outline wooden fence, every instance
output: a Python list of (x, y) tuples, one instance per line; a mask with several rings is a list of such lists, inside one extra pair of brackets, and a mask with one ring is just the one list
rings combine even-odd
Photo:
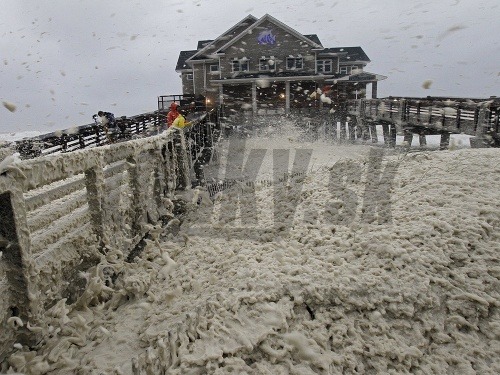
[[(0, 335), (0, 359), (5, 357), (14, 342), (32, 344), (36, 337), (26, 329), (26, 321), (35, 326), (43, 313), (57, 301), (65, 297), (68, 304), (75, 302), (85, 288), (86, 280), (78, 275), (96, 264), (112, 250), (118, 250), (127, 258), (147, 233), (152, 224), (160, 223), (164, 217), (170, 215), (166, 208), (175, 191), (189, 187), (193, 167), (209, 157), (220, 133), (218, 113), (205, 113), (194, 117), (191, 126), (185, 131), (170, 129), (154, 136), (98, 147), (87, 145), (85, 149), (68, 152), (70, 148), (46, 151), (46, 156), (21, 161), (8, 167), (0, 175), (0, 264)], [(7, 323), (19, 319), (25, 324), (16, 330)]]
[[(448, 146), (450, 134), (463, 134), (474, 136), (485, 145), (500, 146), (500, 99), (485, 100), (481, 102), (463, 99), (459, 100), (426, 99), (385, 98), (383, 99), (366, 99), (349, 102), (347, 112), (356, 118), (354, 125), (359, 127), (363, 138), (376, 140), (376, 134), (374, 126), (379, 124), (383, 125), (384, 139), (387, 145), (395, 145), (396, 134), (404, 135), (407, 142), (411, 142), (413, 134), (418, 134), (421, 138), (421, 144), (425, 142), (425, 135), (440, 134), (442, 149)], [(351, 131), (350, 137), (355, 139), (355, 133)]]

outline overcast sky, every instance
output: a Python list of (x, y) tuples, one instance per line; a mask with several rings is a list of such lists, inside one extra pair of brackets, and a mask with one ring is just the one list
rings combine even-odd
[[(156, 110), (158, 95), (181, 94), (180, 78), (174, 70), (180, 50), (196, 49), (197, 40), (214, 39), (249, 14), (260, 17), (268, 13), (303, 34), (317, 34), (325, 47), (361, 46), (372, 61), (367, 67), (367, 71), (388, 76), (387, 80), (379, 82), (378, 96), (437, 96), (486, 98), (492, 95), (500, 96), (500, 22), (498, 18), (500, 8), (498, 0), (434, 0), (430, 1), (408, 0), (308, 0), (162, 0), (135, 1), (117, 0), (0, 0), (0, 101), (16, 105), (16, 111), (0, 106), (0, 133), (34, 130), (48, 132), (93, 122), (91, 116), (100, 109), (113, 112), (117, 116), (137, 114)], [(425, 81), (432, 82), (426, 90), (422, 85)]]

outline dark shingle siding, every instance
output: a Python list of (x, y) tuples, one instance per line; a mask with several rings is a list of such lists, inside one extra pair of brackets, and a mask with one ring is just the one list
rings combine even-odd
[(176, 67), (175, 69), (176, 71), (184, 69), (190, 69), (190, 67), (185, 63), (187, 59), (194, 55), (197, 51), (198, 50), (192, 50), (188, 51), (182, 51), (180, 52)]
[(369, 62), (370, 60), (366, 54), (361, 47), (337, 47), (333, 48), (327, 48), (321, 51), (320, 54), (331, 53), (339, 53), (346, 52), (347, 54), (340, 57), (340, 62), (359, 61), (364, 61)]
[(310, 34), (308, 35), (302, 35), (305, 37), (317, 44), (321, 45), (322, 47), (322, 44), (320, 40), (319, 41), (319, 37), (315, 34)]
[(212, 40), (200, 40), (202, 41), (198, 41), (197, 49), (200, 50), (210, 43), (214, 41)]

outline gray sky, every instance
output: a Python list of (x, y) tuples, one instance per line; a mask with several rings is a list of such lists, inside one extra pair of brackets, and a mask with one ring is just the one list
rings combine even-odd
[[(250, 13), (258, 18), (268, 13), (303, 34), (317, 34), (325, 47), (361, 46), (372, 61), (365, 70), (385, 75), (389, 78), (379, 83), (379, 96), (420, 96), (479, 97), (500, 96), (500, 23), (498, 19), (500, 4), (498, 0), (385, 0), (381, 1), (365, 0), (254, 0), (159, 0), (137, 1), (115, 0), (0, 0), (0, 100), (14, 104), (17, 110), (12, 112), (0, 106), (0, 133), (35, 130), (48, 132), (93, 122), (91, 116), (100, 109), (114, 112), (116, 116), (131, 115), (156, 110), (158, 95), (182, 93), (179, 76), (174, 70), (180, 50), (196, 49), (197, 40), (214, 39)], [(426, 90), (422, 85), (426, 80), (433, 81)]]

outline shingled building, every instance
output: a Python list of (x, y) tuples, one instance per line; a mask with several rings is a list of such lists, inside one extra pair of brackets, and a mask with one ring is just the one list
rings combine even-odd
[(199, 41), (196, 50), (181, 51), (175, 70), (181, 74), (183, 94), (205, 99), (208, 107), (222, 104), (238, 109), (250, 110), (255, 113), (272, 110), (285, 113), (294, 108), (321, 106), (346, 99), (365, 98), (367, 85), (371, 83), (371, 96), (375, 98), (377, 94), (377, 82), (386, 77), (363, 70), (370, 60), (361, 47), (343, 47), (325, 48), (316, 34), (304, 35), (267, 14), (259, 19), (251, 15), (246, 17), (215, 39)]

